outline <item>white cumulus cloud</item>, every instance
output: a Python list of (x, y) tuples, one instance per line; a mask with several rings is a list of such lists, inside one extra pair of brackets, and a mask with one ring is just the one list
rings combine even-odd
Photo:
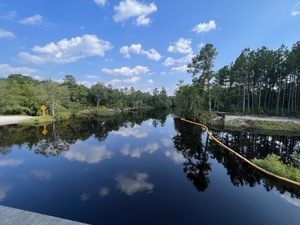
[(3, 76), (7, 76), (11, 74), (19, 74), (28, 75), (33, 74), (37, 72), (37, 70), (31, 68), (25, 67), (13, 67), (7, 64), (0, 64), (0, 75)]
[(124, 22), (130, 18), (134, 18), (135, 20), (135, 24), (138, 26), (143, 26), (147, 25), (151, 23), (151, 19), (149, 17), (150, 14), (157, 11), (157, 6), (153, 3), (148, 4), (144, 4), (138, 1), (134, 0), (124, 0), (119, 3), (119, 5), (114, 7), (115, 13), (113, 17), (114, 21), (117, 22)]
[(189, 54), (193, 52), (192, 47), (191, 49), (192, 40), (190, 39), (179, 38), (178, 41), (169, 46), (168, 49), (169, 52), (176, 53)]
[(139, 75), (148, 73), (149, 71), (148, 67), (141, 66), (137, 66), (133, 68), (125, 67), (118, 68), (112, 69), (103, 68), (102, 71), (103, 72), (111, 75), (128, 76), (137, 76)]
[(295, 5), (294, 6), (291, 13), (292, 16), (296, 16), (300, 15), (300, 1)]
[(165, 60), (163, 64), (166, 66), (176, 65), (180, 65), (190, 63), (192, 59), (193, 56), (194, 58), (194, 55), (193, 54), (189, 54), (181, 58), (175, 59), (173, 57), (169, 57)]
[(120, 48), (120, 53), (124, 55), (124, 57), (128, 58), (130, 57), (130, 53), (140, 54), (142, 46), (140, 45), (142, 44), (133, 44), (130, 46), (124, 46)]
[(31, 54), (27, 52), (20, 52), (19, 55), (20, 58), (26, 61), (38, 64), (53, 63), (59, 64), (63, 64), (77, 61), (84, 58), (92, 56), (104, 56), (106, 51), (110, 50), (112, 47), (110, 42), (99, 39), (96, 35), (91, 35), (87, 34), (82, 36), (69, 39), (62, 39), (56, 43), (52, 42), (44, 46), (34, 46), (31, 50), (37, 54)]
[(105, 0), (94, 0), (95, 3), (100, 6), (104, 6), (105, 5), (107, 1)]
[(37, 14), (37, 15), (32, 16), (19, 21), (21, 24), (26, 25), (41, 25), (43, 22), (43, 17), (41, 15)]
[(11, 32), (0, 28), (0, 38), (11, 38), (15, 37), (15, 34)]
[(151, 85), (155, 82), (151, 79), (147, 80), (149, 81), (146, 81), (147, 86), (148, 85)]
[(10, 11), (9, 13), (3, 16), (0, 17), (3, 19), (12, 20), (17, 17), (17, 15), (16, 11)]
[(200, 23), (195, 26), (192, 30), (193, 31), (197, 33), (205, 33), (210, 31), (211, 30), (217, 29), (216, 28), (216, 22), (213, 20), (211, 20), (207, 23)]
[(161, 59), (161, 55), (154, 49), (144, 50), (142, 49), (142, 45), (140, 44), (133, 44), (129, 46), (125, 46), (121, 47), (120, 52), (120, 53), (124, 55), (124, 57), (128, 58), (130, 57), (130, 53), (132, 53), (140, 55), (146, 55), (149, 59), (156, 60), (158, 60), (157, 61)]
[(172, 71), (175, 72), (186, 72), (187, 70), (187, 65), (181, 65), (183, 66), (174, 67), (170, 70)]

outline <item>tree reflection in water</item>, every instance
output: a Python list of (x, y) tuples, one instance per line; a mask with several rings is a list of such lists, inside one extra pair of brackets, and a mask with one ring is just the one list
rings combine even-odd
[[(163, 112), (121, 114), (117, 117), (109, 118), (101, 118), (97, 119), (93, 118), (73, 119), (53, 124), (48, 124), (46, 127), (48, 131), (47, 135), (42, 135), (43, 126), (28, 126), (12, 125), (0, 127), (0, 154), (5, 155), (10, 154), (13, 145), (22, 146), (26, 145), (29, 150), (47, 157), (59, 156), (64, 152), (69, 151), (69, 145), (73, 144), (79, 140), (86, 140), (92, 136), (101, 142), (106, 139), (110, 132), (142, 124), (144, 120), (153, 119), (153, 126), (164, 126), (169, 112)], [(209, 187), (210, 181), (209, 176), (212, 170), (211, 159), (214, 159), (223, 165), (232, 183), (236, 186), (241, 186), (246, 185), (253, 187), (258, 184), (262, 183), (267, 190), (277, 189), (280, 193), (284, 193), (288, 190), (294, 196), (300, 196), (299, 188), (274, 180), (261, 174), (225, 150), (219, 147), (214, 141), (209, 138), (204, 130), (200, 127), (183, 122), (175, 118), (174, 125), (177, 132), (173, 137), (173, 141), (178, 153), (182, 154), (184, 160), (179, 160), (183, 165), (183, 171), (187, 177), (194, 185), (198, 191), (204, 191)], [(270, 153), (274, 153), (280, 155), (286, 163), (291, 162), (291, 156), (294, 151), (300, 153), (300, 136), (269, 135), (246, 132), (236, 132), (212, 131), (213, 135), (225, 144), (238, 152), (250, 160), (254, 158), (263, 158)]]
[[(275, 188), (282, 194), (289, 190), (292, 197), (300, 197), (300, 189), (297, 187), (273, 179), (259, 172), (226, 150), (220, 147), (217, 143), (210, 139), (201, 127), (182, 122), (175, 117), (174, 122), (177, 133), (173, 138), (174, 144), (176, 148), (188, 160), (183, 164), (184, 171), (187, 175), (188, 179), (192, 180), (197, 190), (204, 191), (208, 188), (209, 182), (209, 173), (212, 169), (210, 163), (208, 162), (209, 158), (216, 159), (219, 163), (223, 164), (232, 183), (236, 186), (241, 186), (246, 185), (253, 187), (262, 182), (267, 191), (269, 191)], [(250, 160), (256, 158), (263, 158), (272, 153), (280, 155), (283, 161), (287, 163), (291, 162), (291, 156), (293, 152), (300, 152), (300, 136), (267, 135), (265, 134), (258, 134), (244, 131), (240, 132), (234, 132), (212, 131), (212, 134), (223, 143)]]
[(151, 118), (155, 123), (156, 126), (160, 125), (163, 126), (170, 111), (162, 111), (158, 112), (154, 111), (153, 112), (141, 113), (135, 113), (121, 114), (116, 117), (108, 118), (98, 118), (90, 117), (77, 119), (73, 118), (69, 120), (45, 125), (46, 130), (48, 131), (46, 135), (42, 134), (44, 127), (44, 125), (40, 126), (12, 125), (4, 126), (0, 126), (0, 154), (4, 155), (10, 153), (13, 145), (26, 145), (28, 149), (38, 154), (44, 155), (45, 157), (54, 156), (59, 156), (64, 152), (69, 151), (69, 145), (74, 143), (78, 140), (86, 140), (92, 136), (101, 142), (105, 140), (111, 131), (118, 131), (121, 127), (131, 126), (140, 125), (142, 122)]
[[(177, 119), (174, 119), (175, 128), (177, 133), (173, 138), (174, 144), (177, 150), (180, 151), (186, 160), (183, 164), (184, 168), (183, 170), (186, 174), (188, 179), (192, 181), (198, 191), (204, 191), (207, 189), (210, 182), (208, 175), (211, 170), (211, 165), (208, 161), (210, 155), (207, 150), (206, 145), (203, 144), (202, 139), (204, 132), (202, 128), (185, 123)], [(209, 140), (206, 138), (206, 142)]]

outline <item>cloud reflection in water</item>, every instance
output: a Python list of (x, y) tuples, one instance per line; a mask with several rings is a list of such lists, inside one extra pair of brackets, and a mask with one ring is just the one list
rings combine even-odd
[(18, 166), (22, 164), (23, 162), (23, 160), (11, 159), (7, 159), (5, 160), (0, 160), (0, 167), (11, 166)]
[(136, 173), (136, 174), (133, 179), (122, 174), (119, 174), (115, 179), (117, 182), (117, 188), (122, 192), (128, 195), (132, 195), (138, 192), (147, 191), (150, 193), (153, 191), (154, 185), (153, 183), (147, 182), (148, 176), (146, 173)]
[(176, 164), (180, 164), (184, 162), (186, 161), (184, 160), (186, 160), (182, 154), (175, 151), (167, 151), (166, 150), (165, 155), (168, 157), (173, 160)]
[(146, 153), (153, 154), (159, 147), (160, 146), (156, 143), (151, 143), (153, 144), (149, 144), (143, 148), (140, 148), (130, 149), (130, 146), (128, 144), (122, 147), (124, 148), (121, 149), (121, 153), (126, 156), (130, 156), (134, 158), (138, 158), (143, 154), (141, 153)]
[(50, 180), (52, 176), (50, 172), (42, 170), (34, 170), (30, 172), (32, 173), (31, 174), (35, 176), (37, 179), (41, 180), (48, 181)]
[(102, 197), (107, 196), (110, 192), (110, 190), (106, 187), (101, 187), (100, 189), (99, 187), (99, 192), (98, 193), (100, 197)]
[(150, 134), (144, 130), (138, 128), (140, 127), (136, 126), (132, 128), (121, 128), (117, 131), (110, 132), (113, 134), (118, 135), (125, 137), (134, 136), (132, 137), (139, 138), (144, 138), (148, 136)]
[(71, 146), (69, 151), (64, 153), (64, 157), (72, 161), (74, 160), (82, 162), (85, 162), (89, 164), (94, 164), (98, 163), (103, 160), (111, 158), (112, 154), (106, 147), (105, 145), (100, 146), (94, 145), (95, 146), (82, 142), (77, 142), (77, 143), (72, 146)]
[(0, 185), (0, 201), (4, 200), (7, 196), (7, 194), (11, 189), (12, 188), (11, 185)]

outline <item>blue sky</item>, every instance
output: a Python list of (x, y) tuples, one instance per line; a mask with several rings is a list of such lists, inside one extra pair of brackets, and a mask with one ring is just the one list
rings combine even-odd
[(188, 84), (191, 80), (190, 76), (186, 71), (186, 65), (190, 62), (193, 55), (198, 54), (202, 46), (207, 43), (213, 44), (218, 53), (215, 63), (215, 70), (234, 61), (245, 47), (249, 47), (254, 50), (263, 46), (276, 50), (283, 44), (290, 48), (295, 43), (300, 40), (300, 0), (253, 0), (249, 1), (231, 0), (224, 1), (218, 0), (155, 0), (66, 0), (62, 1), (54, 0), (0, 0), (0, 77), (6, 77), (14, 72), (32, 76), (42, 80), (49, 79), (60, 81), (68, 74), (73, 75), (79, 83), (89, 87), (98, 82), (112, 84), (114, 88), (129, 87), (133, 86), (137, 90), (152, 92), (154, 88), (166, 88), (169, 94), (173, 94), (179, 79), (183, 79)]

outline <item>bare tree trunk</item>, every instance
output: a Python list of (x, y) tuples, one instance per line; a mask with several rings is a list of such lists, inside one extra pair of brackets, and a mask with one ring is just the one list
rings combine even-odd
[(53, 99), (51, 102), (51, 111), (53, 118), (55, 115), (55, 103)]
[(287, 83), (287, 81), (286, 81), (283, 94), (282, 99), (282, 103), (281, 114), (283, 115), (284, 108), (285, 104), (285, 98)]
[(276, 114), (279, 115), (279, 111), (280, 101), (281, 85), (282, 86), (281, 84), (282, 80), (281, 82), (281, 77), (279, 77), (279, 81), (278, 90), (277, 97), (276, 110)]
[(287, 85), (289, 86), (289, 90), (288, 99), (288, 113), (290, 113), (290, 109), (291, 99), (291, 95), (292, 91), (291, 84)]
[(250, 95), (249, 90), (249, 86), (248, 84), (247, 93), (248, 98), (247, 101), (247, 106), (248, 110), (247, 110), (249, 114), (250, 112)]
[(246, 88), (244, 85), (243, 92), (243, 115), (245, 112), (245, 106), (246, 100), (245, 102), (246, 92)]
[(261, 92), (262, 94), (261, 86), (261, 82), (259, 82), (259, 93), (258, 106), (259, 111), (260, 113), (261, 103)]

